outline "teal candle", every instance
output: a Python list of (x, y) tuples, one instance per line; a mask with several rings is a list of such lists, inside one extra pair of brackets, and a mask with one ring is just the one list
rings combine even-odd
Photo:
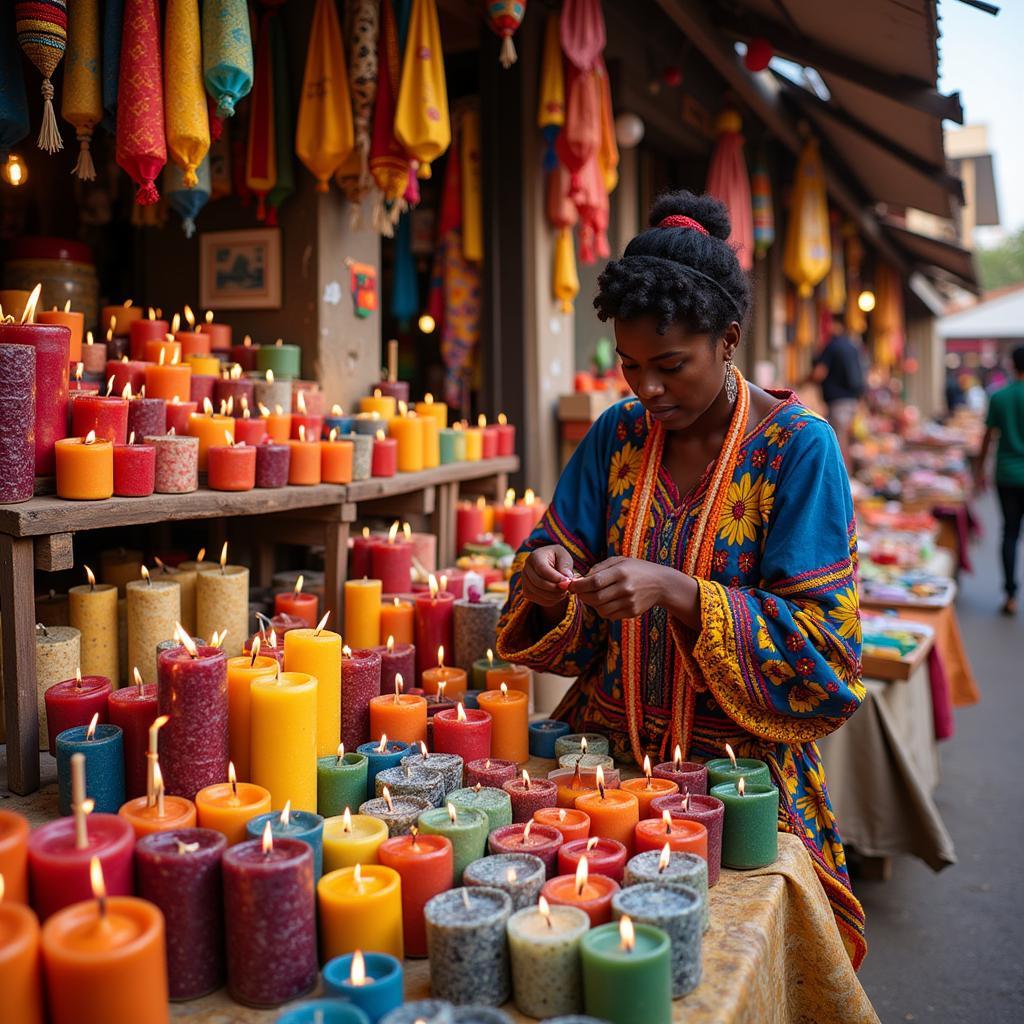
[(761, 760), (750, 758), (736, 758), (734, 767), (731, 757), (712, 759), (707, 762), (708, 779), (707, 783), (709, 794), (712, 787), (723, 784), (737, 782), (742, 776), (748, 784), (771, 786), (773, 782), (767, 764)]
[(378, 773), (389, 768), (397, 767), (410, 750), (410, 744), (398, 741), (391, 740), (384, 743), (377, 741), (373, 741), (360, 745), (357, 749), (359, 753), (365, 755), (368, 759), (367, 782), (365, 799), (371, 800), (376, 797), (375, 779)]
[[(616, 923), (602, 925), (584, 934), (580, 942), (585, 1013), (614, 1024), (672, 1024), (672, 988), (671, 945), (668, 935), (660, 929), (647, 924), (635, 924), (627, 917)], [(628, 921), (633, 930), (635, 940), (631, 948), (627, 937), (620, 934)]]
[(272, 370), (276, 379), (289, 380), (301, 377), (301, 349), (296, 345), (278, 343), (273, 345), (261, 345), (256, 353), (257, 370), (263, 375), (268, 370)]
[(368, 952), (362, 955), (365, 980), (358, 983), (352, 981), (354, 953), (336, 957), (328, 962), (323, 968), (324, 987), (329, 994), (360, 1008), (367, 1016), (371, 1024), (378, 1024), (379, 1020), (392, 1010), (403, 1004), (403, 966), (395, 957), (384, 953)]
[(269, 820), (274, 838), (288, 838), (302, 841), (311, 847), (313, 854), (314, 881), (321, 877), (323, 864), (323, 831), (324, 817), (310, 812), (289, 810), (287, 817), (280, 811), (274, 811), (254, 817), (247, 822), (247, 833), (251, 839), (258, 839), (262, 837), (265, 826)]
[(473, 810), (483, 812), (488, 820), (488, 833), (501, 826), (512, 824), (513, 819), (510, 795), (502, 789), (489, 787), (458, 788), (447, 795), (447, 801), (460, 810)]
[(88, 726), (76, 726), (62, 731), (56, 738), (56, 753), (58, 777), (58, 810), (61, 815), (69, 815), (71, 811), (71, 756), (78, 752), (85, 756), (86, 797), (95, 800), (94, 812), (116, 814), (125, 800), (125, 785), (122, 728), (109, 724), (98, 724), (91, 739), (87, 738)]
[(491, 657), (479, 658), (472, 663), (472, 680), (474, 689), (484, 692), (487, 688), (487, 672), (494, 668), (505, 668), (509, 667), (509, 663), (503, 660)]
[(350, 415), (336, 414), (332, 414), (325, 417), (323, 427), (324, 435), (329, 436), (330, 429), (335, 429), (339, 438), (347, 434), (353, 432), (353, 425), (354, 417)]
[(332, 756), (317, 759), (317, 810), (322, 817), (332, 817), (342, 814), (346, 807), (354, 812), (366, 798), (369, 759), (364, 753), (346, 753), (342, 757)]
[(778, 824), (779, 792), (774, 786), (751, 784), (743, 780), (712, 786), (710, 794), (721, 800), (726, 807), (722, 843), (722, 866), (740, 869), (748, 869), (766, 866), (775, 862), (778, 854)]
[(439, 431), (440, 453), (440, 460), (442, 464), (465, 461), (466, 457), (466, 444), (464, 431), (450, 428), (444, 428)]
[(453, 849), (453, 885), (461, 886), (463, 872), (470, 863), (483, 857), (489, 832), (487, 815), (482, 811), (470, 809), (459, 810), (453, 806), (428, 809), (420, 814), (417, 823), (421, 833), (445, 836), (451, 841)]
[(581, 734), (567, 734), (556, 739), (554, 751), (555, 757), (559, 759), (568, 754), (576, 754), (609, 755), (610, 747), (608, 738), (602, 735), (594, 733), (583, 733)]
[(370, 1020), (363, 1010), (352, 1004), (335, 999), (322, 998), (295, 1004), (276, 1019), (275, 1024), (370, 1024)]
[(529, 748), (531, 756), (552, 760), (555, 755), (555, 744), (558, 738), (569, 733), (570, 727), (568, 723), (556, 720), (547, 719), (529, 723)]

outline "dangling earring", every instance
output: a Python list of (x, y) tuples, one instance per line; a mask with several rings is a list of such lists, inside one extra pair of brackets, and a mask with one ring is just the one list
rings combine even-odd
[(731, 405), (736, 402), (738, 395), (738, 387), (732, 359), (730, 357), (725, 360), (725, 378), (724, 385), (728, 403)]

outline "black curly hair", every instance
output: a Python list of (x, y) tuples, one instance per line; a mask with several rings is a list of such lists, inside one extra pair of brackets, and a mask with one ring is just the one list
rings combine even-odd
[[(599, 278), (599, 291), (593, 302), (600, 320), (631, 319), (652, 314), (656, 319), (658, 332), (663, 335), (674, 321), (683, 323), (695, 333), (707, 332), (716, 340), (732, 322), (743, 323), (751, 306), (750, 283), (728, 241), (731, 228), (726, 205), (712, 197), (683, 190), (661, 195), (650, 210), (649, 227), (630, 241), (621, 259), (610, 261)], [(706, 234), (692, 227), (659, 227), (663, 219), (673, 216), (688, 216), (708, 230)]]

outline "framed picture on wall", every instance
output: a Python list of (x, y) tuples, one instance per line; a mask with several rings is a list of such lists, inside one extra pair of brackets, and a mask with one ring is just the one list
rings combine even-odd
[(202, 233), (200, 237), (200, 303), (203, 307), (217, 309), (280, 309), (282, 299), (280, 230), (274, 227), (246, 230)]

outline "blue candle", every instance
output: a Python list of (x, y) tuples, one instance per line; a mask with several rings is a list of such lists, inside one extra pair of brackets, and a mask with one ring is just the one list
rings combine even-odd
[(571, 731), (568, 723), (561, 721), (548, 719), (530, 723), (528, 727), (529, 735), (529, 751), (532, 756), (548, 759), (554, 759), (556, 739), (567, 734)]
[(58, 806), (60, 815), (71, 814), (71, 755), (81, 752), (85, 757), (86, 795), (95, 801), (94, 812), (116, 814), (125, 801), (125, 791), (122, 729), (117, 725), (101, 724), (96, 726), (93, 738), (87, 738), (88, 726), (77, 726), (62, 731), (56, 738), (56, 755), (58, 775)]
[(336, 415), (332, 414), (324, 417), (323, 434), (325, 438), (329, 437), (330, 430), (335, 429), (339, 438), (346, 434), (352, 433), (354, 417), (349, 415)]
[(274, 811), (253, 817), (246, 825), (249, 838), (261, 839), (267, 820), (271, 823), (272, 834), (275, 838), (284, 837), (299, 840), (310, 846), (313, 852), (314, 866), (314, 881), (322, 876), (322, 858), (324, 818), (314, 812), (288, 810), (287, 821), (282, 811)]
[[(384, 953), (369, 952), (365, 954), (354, 953), (336, 957), (328, 962), (323, 969), (324, 985), (328, 993), (351, 1003), (365, 1012), (371, 1024), (376, 1024), (386, 1014), (403, 1003), (403, 969), (401, 963), (394, 957)], [(365, 981), (358, 984), (353, 981), (353, 960), (358, 956), (362, 959)], [(359, 977), (359, 966), (357, 962), (355, 978)]]
[(381, 752), (379, 741), (373, 741), (361, 745), (357, 748), (357, 752), (364, 755), (368, 758), (367, 782), (367, 800), (376, 798), (375, 779), (379, 772), (399, 765), (410, 749), (410, 744), (398, 741), (388, 741)]
[(335, 999), (323, 998), (300, 1003), (276, 1018), (275, 1024), (319, 1024), (345, 1024), (371, 1024), (370, 1019), (357, 1006)]
[(479, 709), (478, 698), (479, 694), (484, 691), (476, 689), (465, 690), (463, 697), (463, 704), (465, 709)]

